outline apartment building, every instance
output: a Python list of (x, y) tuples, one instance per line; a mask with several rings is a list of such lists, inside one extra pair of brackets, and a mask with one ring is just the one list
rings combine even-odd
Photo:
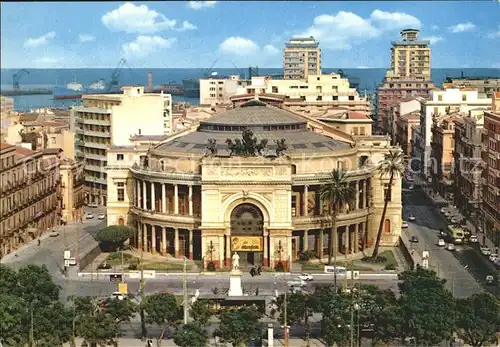
[(237, 90), (237, 94), (231, 98), (234, 105), (238, 99), (240, 103), (257, 95), (264, 95), (275, 98), (277, 106), (280, 105), (285, 107), (294, 112), (304, 114), (308, 114), (318, 112), (323, 112), (327, 108), (344, 108), (351, 111), (361, 112), (369, 114), (370, 110), (370, 103), (366, 98), (362, 98), (356, 89), (350, 87), (349, 80), (336, 73), (309, 76), (304, 80), (276, 79), (266, 76), (262, 76), (252, 77), (250, 84)]
[(496, 246), (500, 246), (500, 92), (494, 92), (492, 100), (492, 106), (490, 110), (484, 112), (484, 126), (482, 138), (482, 159), (486, 167), (482, 175), (482, 212), (484, 216), (484, 229), (487, 237), (493, 241)]
[(240, 79), (240, 76), (236, 75), (232, 75), (227, 78), (213, 76), (210, 78), (200, 79), (200, 105), (207, 105), (212, 106), (230, 104), (230, 97), (236, 94), (238, 89), (247, 85), (250, 84), (250, 81)]
[(453, 153), (454, 161), (452, 178), (453, 184), (454, 203), (464, 216), (473, 216), (478, 217), (481, 205), (482, 196), (481, 191), (481, 177), (484, 166), (481, 156), (482, 135), (484, 126), (484, 110), (472, 110), (466, 115), (455, 120), (454, 149)]
[(285, 43), (285, 47), (283, 55), (283, 79), (306, 79), (311, 75), (321, 75), (321, 49), (319, 48), (319, 44), (312, 36), (308, 38), (292, 38), (287, 42)]
[(76, 159), (85, 163), (84, 171), (85, 181), (85, 198), (87, 203), (94, 205), (106, 206), (107, 197), (107, 178), (106, 174), (107, 150), (113, 145), (117, 146), (128, 145), (131, 135), (149, 135), (168, 134), (172, 132), (172, 99), (170, 94), (156, 94), (144, 93), (144, 87), (127, 86), (122, 88), (124, 94), (86, 95), (82, 96), (82, 106), (77, 106), (72, 109), (71, 124), (72, 129), (75, 133), (75, 153)]
[(1, 96), (0, 97), (0, 114), (3, 116), (8, 113), (10, 113), (14, 111), (14, 99), (9, 97)]
[(84, 216), (84, 212), (83, 208), (84, 204), (84, 162), (77, 162), (69, 158), (63, 158), (60, 162), (61, 188), (61, 217), (64, 222), (78, 222), (83, 221)]
[(411, 98), (401, 100), (401, 101), (397, 107), (392, 108), (392, 112), (389, 114), (388, 121), (389, 126), (388, 127), (388, 133), (391, 137), (392, 141), (392, 145), (397, 143), (397, 123), (400, 118), (404, 115), (410, 114), (416, 111), (420, 111), (420, 105), (419, 101), (415, 98)]
[(63, 150), (66, 157), (74, 159), (75, 153), (74, 155), (75, 142), (74, 133), (71, 131), (69, 123), (57, 121), (28, 121), (22, 123), (22, 128), (18, 131), (19, 139), (17, 142), (30, 143), (32, 150), (55, 149), (59, 148)]
[(431, 175), (433, 189), (441, 195), (447, 198), (453, 197), (452, 184), (452, 167), (454, 163), (453, 153), (455, 146), (454, 142), (455, 128), (455, 123), (462, 115), (459, 113), (456, 113), (433, 118), (433, 122), (431, 130), (432, 135), (431, 148), (431, 156), (433, 159), (433, 166), (430, 173)]
[(420, 75), (425, 80), (430, 80), (431, 76), (431, 70), (430, 63), (431, 57), (430, 40), (418, 40), (419, 30), (415, 29), (405, 29), (400, 32), (401, 36), (401, 40), (397, 41), (392, 41), (391, 54), (391, 70), (397, 75), (411, 79)]
[(492, 77), (466, 77), (463, 76), (459, 77), (447, 77), (446, 81), (443, 84), (443, 88), (469, 88), (476, 89), (482, 98), (492, 98), (493, 92), (500, 92), (500, 78)]
[(438, 118), (455, 113), (466, 113), (472, 109), (486, 109), (491, 107), (491, 99), (480, 99), (477, 90), (472, 90), (467, 89), (456, 89), (436, 90), (432, 91), (428, 99), (419, 98), (420, 106), (420, 127), (413, 144), (414, 154), (420, 157), (421, 169), (426, 178), (430, 178), (430, 168), (437, 165), (431, 155), (432, 127), (434, 118)]
[(406, 155), (411, 156), (413, 152), (412, 143), (413, 134), (415, 130), (419, 127), (420, 119), (420, 110), (416, 111), (413, 111), (399, 116), (396, 120), (395, 143), (400, 145), (403, 151)]
[(431, 70), (430, 55), (431, 57), (430, 41), (418, 39), (419, 30), (413, 29), (406, 29), (401, 31), (401, 41), (392, 41), (391, 54), (391, 65), (377, 91), (375, 118), (378, 132), (384, 133), (388, 133), (391, 125), (388, 120), (393, 111), (398, 105), (400, 101), (410, 97), (421, 97), (426, 98), (435, 87), (431, 79)]
[(15, 250), (27, 242), (39, 237), (45, 232), (60, 222), (60, 206), (59, 202), (60, 192), (60, 179), (59, 160), (50, 153), (45, 153), (41, 151), (34, 151), (21, 147), (2, 142), (0, 146), (0, 173), (1, 177), (0, 194), (0, 258)]

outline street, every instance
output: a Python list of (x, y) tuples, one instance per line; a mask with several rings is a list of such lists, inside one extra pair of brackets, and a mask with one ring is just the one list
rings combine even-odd
[(94, 219), (88, 220), (83, 219), (83, 223), (72, 223), (55, 228), (60, 235), (51, 238), (49, 231), (40, 237), (40, 246), (37, 245), (36, 239), (20, 248), (16, 251), (5, 256), (1, 259), (1, 263), (15, 269), (31, 264), (42, 265), (46, 265), (50, 273), (56, 278), (62, 276), (62, 271), (64, 268), (63, 252), (65, 249), (70, 250), (72, 256), (78, 258), (76, 254), (77, 248), (80, 255), (85, 255), (98, 244), (93, 237), (100, 229), (106, 226), (106, 221), (97, 219), (98, 213), (105, 213), (105, 209), (89, 208), (85, 208), (85, 210), (94, 214)]
[[(448, 223), (439, 210), (433, 205), (431, 200), (418, 185), (413, 190), (409, 190), (406, 184), (403, 193), (403, 219), (408, 222), (409, 228), (403, 231), (402, 237), (410, 238), (415, 235), (418, 239), (419, 243), (412, 243), (415, 251), (421, 254), (426, 249), (429, 253), (429, 267), (437, 272), (439, 276), (447, 280), (447, 287), (453, 292), (456, 297), (465, 297), (480, 292), (484, 289), (479, 283), (484, 283), (486, 276), (492, 272), (487, 259), (483, 259), (481, 255), (469, 244), (457, 245), (454, 252), (448, 251), (437, 245), (439, 228), (447, 228)], [(416, 221), (409, 221), (409, 215), (415, 216)], [(488, 290), (495, 291), (495, 287)]]

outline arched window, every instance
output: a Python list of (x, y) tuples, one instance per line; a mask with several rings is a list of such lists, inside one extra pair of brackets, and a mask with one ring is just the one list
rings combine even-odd
[(296, 165), (291, 165), (291, 172), (292, 174), (296, 174), (297, 173), (297, 169)]

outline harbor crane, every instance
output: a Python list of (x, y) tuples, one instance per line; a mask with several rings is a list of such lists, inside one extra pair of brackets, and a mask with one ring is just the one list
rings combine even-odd
[(204, 77), (205, 77), (209, 78), (214, 66), (215, 66), (215, 65), (219, 60), (219, 58), (215, 59), (210, 67), (211, 68), (209, 68), (203, 73)]
[(124, 67), (127, 63), (126, 59), (122, 58), (113, 72), (111, 76), (111, 80), (108, 85), (107, 92), (118, 92), (119, 90), (119, 81), (121, 72)]
[(25, 69), (22, 69), (13, 74), (13, 89), (16, 90), (20, 90), (20, 84), (19, 84), (21, 77), (25, 75), (30, 73), (29, 71)]

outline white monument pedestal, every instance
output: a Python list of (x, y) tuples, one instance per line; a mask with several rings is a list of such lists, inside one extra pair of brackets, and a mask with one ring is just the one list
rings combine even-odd
[(242, 272), (239, 270), (232, 270), (230, 273), (230, 284), (228, 294), (228, 296), (243, 296), (242, 283)]

